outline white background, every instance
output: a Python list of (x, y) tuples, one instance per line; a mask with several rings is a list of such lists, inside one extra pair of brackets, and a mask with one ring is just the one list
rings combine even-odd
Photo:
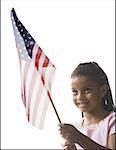
[(62, 122), (77, 121), (81, 118), (81, 114), (78, 110), (74, 105), (72, 101), (72, 95), (70, 87), (70, 76), (72, 72), (77, 65), (82, 62), (91, 61), (96, 61), (104, 70), (108, 76), (114, 99), (115, 95), (115, 22), (114, 10), (115, 0), (43, 0), (2, 0), (1, 21), (2, 21), (1, 32), (1, 47), (2, 61), (1, 59), (2, 74), (1, 81), (2, 79), (1, 102), (2, 107), (1, 110), (1, 121), (2, 137), (1, 142), (2, 146), (1, 148), (7, 149), (25, 148), (29, 149), (31, 148), (35, 149), (50, 148), (61, 148), (61, 144), (63, 140), (60, 135), (58, 129), (58, 125), (59, 123), (57, 119), (51, 104), (47, 113), (44, 129), (42, 131), (30, 125), (27, 121), (24, 107), (21, 98), (20, 78), (20, 74), (17, 50), (16, 50), (12, 26), (10, 16), (10, 11), (12, 7), (14, 7), (19, 18), (27, 29), (31, 34), (56, 67), (56, 73), (53, 81), (52, 90), (52, 97)]

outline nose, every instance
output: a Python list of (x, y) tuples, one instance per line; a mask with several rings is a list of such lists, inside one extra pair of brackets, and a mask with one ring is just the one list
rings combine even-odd
[(78, 92), (78, 94), (74, 96), (74, 102), (76, 103), (80, 101), (83, 101), (85, 98), (84, 94), (82, 92)]

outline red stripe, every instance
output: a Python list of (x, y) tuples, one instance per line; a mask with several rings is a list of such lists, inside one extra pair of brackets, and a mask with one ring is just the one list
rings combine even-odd
[(42, 53), (42, 51), (40, 47), (39, 46), (35, 59), (35, 66), (37, 69), (38, 71), (39, 60)]
[(42, 74), (41, 78), (43, 85), (45, 85), (45, 81), (43, 76)]
[(47, 56), (46, 57), (44, 61), (43, 66), (43, 67), (47, 67), (49, 62), (49, 60)]

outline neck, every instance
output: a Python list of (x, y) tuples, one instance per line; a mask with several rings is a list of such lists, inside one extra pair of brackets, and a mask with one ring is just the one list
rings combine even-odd
[(89, 114), (89, 112), (85, 112), (84, 115), (84, 124), (87, 125), (91, 124), (95, 124), (102, 120), (104, 118), (110, 113), (106, 111), (102, 108), (98, 108), (97, 110), (94, 110), (94, 112), (90, 112)]

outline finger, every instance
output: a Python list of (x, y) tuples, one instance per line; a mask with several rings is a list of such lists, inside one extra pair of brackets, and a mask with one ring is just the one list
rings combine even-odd
[(61, 133), (62, 138), (66, 139), (64, 140), (69, 140), (69, 136), (67, 135), (62, 135)]
[(60, 127), (59, 130), (60, 131), (62, 131), (67, 132), (68, 130), (67, 126), (66, 126), (63, 124), (58, 126)]
[(63, 149), (66, 150), (67, 150), (67, 146), (64, 146)]
[(74, 128), (74, 126), (70, 124), (62, 123), (64, 124), (60, 124), (60, 128), (66, 129), (70, 129)]
[(64, 127), (65, 125), (66, 124), (63, 123), (59, 124), (59, 127)]
[(64, 147), (64, 150), (74, 150), (75, 148), (75, 147), (71, 145), (68, 145)]
[(67, 139), (64, 144), (64, 145), (68, 145), (71, 144)]
[(69, 136), (69, 133), (66, 132), (62, 130), (60, 130), (61, 137), (62, 136), (64, 137)]

